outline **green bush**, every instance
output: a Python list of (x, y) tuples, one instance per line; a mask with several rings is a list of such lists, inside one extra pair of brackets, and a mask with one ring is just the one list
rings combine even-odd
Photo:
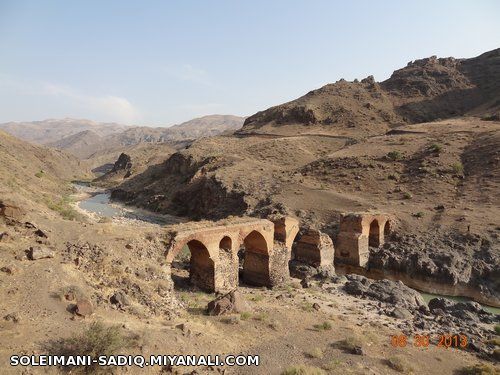
[(67, 197), (62, 197), (59, 201), (47, 200), (46, 203), (48, 208), (60, 214), (64, 218), (68, 220), (83, 220), (83, 216), (77, 212), (71, 205), (71, 200)]
[(42, 170), (38, 171), (40, 172), (35, 173), (35, 176), (38, 178), (42, 178), (44, 175), (44, 171)]
[(403, 195), (403, 198), (409, 200), (407, 199), (412, 199), (413, 197), (411, 193), (407, 192), (406, 191)]
[(323, 322), (324, 323), (314, 325), (314, 328), (319, 331), (324, 331), (333, 329), (332, 328), (332, 326), (330, 322), (327, 321)]
[(429, 151), (436, 153), (440, 153), (442, 150), (442, 146), (436, 143), (433, 144), (429, 146)]
[(452, 173), (459, 175), (463, 174), (464, 170), (463, 164), (459, 162), (455, 163), (451, 166)]
[(388, 153), (387, 156), (390, 160), (397, 161), (395, 160), (400, 160), (404, 157), (403, 156), (400, 151), (392, 151)]

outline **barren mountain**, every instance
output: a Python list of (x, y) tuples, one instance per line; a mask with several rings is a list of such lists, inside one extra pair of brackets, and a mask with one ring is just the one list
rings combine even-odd
[(265, 133), (270, 134), (325, 133), (339, 135), (348, 135), (358, 138), (364, 136), (384, 133), (388, 128), (397, 126), (403, 123), (415, 123), (464, 115), (470, 113), (489, 115), (497, 113), (500, 108), (500, 48), (470, 59), (438, 58), (434, 56), (408, 63), (406, 67), (395, 71), (388, 80), (377, 84), (371, 76), (358, 82), (348, 82), (342, 80), (310, 92), (304, 96), (293, 101), (267, 109), (247, 118), (239, 134)]
[(56, 142), (62, 139), (76, 134), (82, 132), (90, 130), (100, 136), (105, 136), (125, 130), (127, 126), (114, 123), (101, 123), (83, 119), (74, 119), (66, 118), (64, 119), (50, 119), (41, 121), (25, 122), (12, 122), (0, 124), (1, 129), (21, 139), (38, 144), (48, 144)]
[(89, 156), (89, 152), (91, 153), (95, 152), (102, 147), (106, 147), (103, 141), (103, 137), (99, 136), (98, 134), (91, 130), (86, 130), (81, 132), (65, 137), (57, 141), (53, 142), (47, 144), (47, 146), (55, 148), (61, 150), (65, 150), (77, 157), (81, 159), (85, 159)]
[(105, 152), (112, 152), (113, 156), (109, 162), (122, 152), (124, 152), (123, 147), (131, 146), (141, 143), (170, 143), (189, 142), (199, 138), (212, 136), (235, 131), (241, 127), (245, 118), (229, 115), (209, 115), (169, 127), (126, 126), (112, 123), (99, 123), (87, 120), (77, 120), (69, 119), (0, 124), (0, 128), (17, 137), (31, 142), (48, 145), (68, 152), (82, 159), (92, 158), (95, 154), (101, 156)]

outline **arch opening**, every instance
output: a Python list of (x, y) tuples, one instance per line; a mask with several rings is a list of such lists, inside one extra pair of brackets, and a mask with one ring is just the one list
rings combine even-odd
[(270, 275), (269, 252), (268, 245), (263, 235), (259, 232), (254, 230), (246, 236), (243, 242), (243, 247), (240, 251), (240, 257), (242, 257), (242, 278), (244, 282), (251, 285), (262, 286), (270, 285)]
[(369, 246), (373, 247), (377, 247), (380, 246), (380, 228), (379, 223), (377, 219), (376, 219), (371, 222), (369, 232)]
[(189, 289), (193, 286), (210, 293), (215, 290), (215, 274), (214, 263), (206, 246), (201, 242), (197, 240), (191, 240), (184, 246), (172, 264), (172, 278), (175, 289)]

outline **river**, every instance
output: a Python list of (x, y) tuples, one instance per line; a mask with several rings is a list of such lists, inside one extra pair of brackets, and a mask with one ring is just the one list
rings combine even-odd
[(99, 219), (106, 218), (124, 222), (128, 221), (131, 223), (142, 224), (150, 224), (165, 225), (179, 223), (185, 221), (185, 219), (172, 215), (158, 214), (139, 208), (111, 201), (109, 192), (90, 186), (90, 184), (82, 182), (74, 182), (74, 186), (77, 191), (77, 203), (78, 208), (84, 211), (93, 217)]

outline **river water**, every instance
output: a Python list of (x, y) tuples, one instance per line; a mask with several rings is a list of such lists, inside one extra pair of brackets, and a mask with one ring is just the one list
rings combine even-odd
[[(452, 301), (457, 302), (465, 302), (472, 301), (471, 299), (464, 297), (448, 296), (433, 294), (420, 292), (425, 302), (428, 303), (431, 299), (439, 297), (445, 298)], [(481, 305), (485, 311), (496, 314), (500, 314), (500, 308), (493, 307), (481, 304)]]
[(84, 194), (86, 197), (76, 202), (79, 208), (100, 218), (119, 219), (123, 220), (127, 219), (139, 224), (141, 223), (165, 225), (178, 223), (186, 220), (182, 218), (171, 215), (158, 214), (147, 211), (140, 208), (125, 205), (111, 201), (109, 192), (92, 187), (87, 183), (75, 182), (74, 185), (79, 195)]

